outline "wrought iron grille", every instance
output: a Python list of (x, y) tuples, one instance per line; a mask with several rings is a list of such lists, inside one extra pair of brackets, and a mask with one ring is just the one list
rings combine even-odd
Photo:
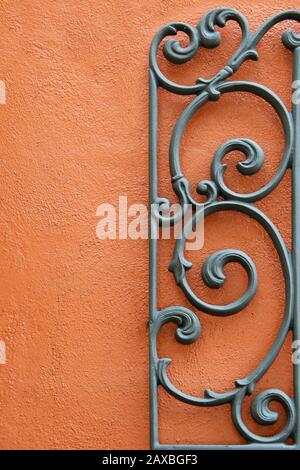
[[(259, 190), (246, 194), (241, 194), (230, 189), (225, 183), (223, 157), (233, 150), (240, 150), (245, 156), (245, 160), (236, 166), (242, 174), (249, 175), (257, 173), (263, 164), (263, 151), (255, 141), (242, 138), (229, 141), (221, 146), (212, 160), (211, 179), (202, 181), (198, 188), (200, 193), (206, 196), (204, 207), (204, 216), (221, 211), (237, 211), (256, 220), (264, 229), (274, 244), (280, 260), (285, 282), (285, 307), (283, 319), (275, 341), (264, 358), (248, 376), (235, 382), (235, 387), (223, 393), (206, 390), (203, 396), (197, 397), (186, 394), (175, 387), (168, 375), (168, 365), (172, 360), (158, 357), (156, 341), (158, 332), (163, 324), (174, 321), (177, 325), (176, 339), (182, 343), (189, 344), (197, 340), (200, 334), (200, 318), (193, 311), (181, 306), (173, 306), (159, 311), (157, 299), (157, 254), (158, 240), (151, 222), (150, 237), (150, 276), (149, 280), (150, 302), (150, 359), (151, 447), (155, 449), (300, 449), (300, 370), (298, 364), (293, 364), (294, 390), (293, 398), (277, 388), (262, 391), (251, 403), (251, 417), (258, 423), (268, 425), (278, 421), (278, 414), (270, 409), (270, 401), (279, 402), (285, 410), (286, 420), (280, 431), (268, 437), (255, 434), (247, 426), (242, 417), (241, 409), (245, 396), (252, 394), (257, 383), (268, 370), (281, 350), (287, 334), (291, 329), (294, 341), (300, 339), (300, 171), (300, 104), (292, 103), (292, 114), (273, 91), (256, 82), (228, 80), (246, 60), (258, 60), (256, 47), (267, 32), (276, 24), (285, 20), (295, 20), (300, 23), (300, 10), (281, 11), (267, 19), (255, 32), (251, 32), (246, 18), (239, 12), (230, 8), (217, 8), (204, 15), (196, 27), (177, 22), (165, 25), (156, 35), (151, 43), (149, 77), (150, 91), (149, 144), (150, 174), (150, 204), (160, 207), (155, 213), (156, 221), (162, 224), (165, 219), (166, 208), (170, 207), (170, 202), (158, 194), (158, 150), (158, 87), (178, 95), (192, 95), (191, 100), (180, 116), (174, 127), (169, 147), (169, 161), (172, 186), (182, 208), (189, 203), (195, 210), (191, 224), (197, 216), (197, 207), (201, 205), (192, 197), (187, 179), (182, 171), (180, 163), (180, 144), (183, 133), (192, 116), (209, 101), (219, 99), (224, 93), (246, 92), (259, 96), (273, 107), (281, 122), (285, 137), (285, 147), (279, 168), (273, 178)], [(158, 387), (162, 387), (175, 398), (193, 406), (208, 407), (230, 404), (233, 423), (247, 442), (243, 445), (164, 445), (159, 442), (158, 429)], [(202, 270), (202, 277), (209, 287), (220, 287), (224, 281), (223, 267), (232, 261), (238, 263), (247, 271), (248, 285), (245, 292), (238, 300), (224, 306), (207, 304), (194, 292), (187, 281), (186, 272), (191, 266), (184, 256), (185, 238), (184, 234), (176, 242), (169, 270), (173, 273), (177, 284), (185, 294), (191, 305), (200, 311), (210, 315), (225, 316), (238, 313), (250, 303), (256, 291), (258, 282), (255, 264), (246, 253), (236, 250), (220, 250), (209, 257)], [(216, 26), (223, 27), (229, 19), (238, 23), (242, 34), (240, 45), (225, 66), (209, 80), (199, 79), (192, 85), (182, 85), (168, 79), (159, 68), (157, 57), (158, 50), (164, 39), (168, 36), (183, 32), (189, 37), (188, 46), (182, 46), (178, 40), (167, 40), (162, 47), (166, 59), (177, 64), (185, 63), (195, 55), (199, 47), (213, 48), (218, 46), (221, 38)], [(269, 195), (280, 182), (289, 167), (292, 171), (292, 250), (288, 250), (284, 241), (275, 225), (254, 203)], [(283, 44), (293, 52), (293, 80), (300, 80), (300, 36), (289, 28), (282, 36)], [(177, 223), (174, 215), (168, 220), (172, 224)]]

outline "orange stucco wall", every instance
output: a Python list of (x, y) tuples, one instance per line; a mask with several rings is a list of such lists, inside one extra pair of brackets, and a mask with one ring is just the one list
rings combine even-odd
[[(0, 339), (6, 343), (7, 363), (0, 366), (0, 448), (18, 449), (23, 448), (147, 448), (149, 444), (147, 304), (148, 288), (148, 242), (144, 240), (100, 241), (96, 236), (96, 207), (103, 202), (118, 205), (119, 194), (128, 196), (128, 203), (147, 203), (148, 192), (147, 119), (147, 64), (150, 41), (159, 27), (173, 20), (195, 23), (209, 9), (220, 5), (215, 1), (175, 0), (110, 0), (57, 1), (16, 0), (0, 2), (0, 79), (6, 82), (7, 104), (0, 106), (1, 205), (0, 254)], [(246, 251), (258, 265), (259, 285), (256, 297), (242, 313), (224, 319), (202, 315), (202, 337), (195, 345), (183, 346), (173, 341), (174, 326), (165, 326), (160, 336), (159, 349), (161, 355), (174, 358), (170, 372), (175, 385), (190, 393), (201, 394), (204, 388), (223, 391), (253, 369), (271, 345), (282, 319), (284, 298), (283, 280), (277, 256), (268, 238), (257, 224), (240, 215), (215, 215), (206, 222), (204, 249), (189, 256), (198, 268), (208, 254), (216, 249), (231, 247)], [(276, 171), (283, 148), (283, 134), (275, 112), (258, 99), (236, 93), (208, 106), (192, 120), (185, 134), (182, 155), (183, 166), (194, 190), (197, 181), (208, 177), (211, 157), (220, 144), (231, 138), (244, 136), (255, 140), (265, 149), (266, 163), (257, 176), (239, 178), (232, 162), (227, 179), (235, 188), (246, 191), (262, 186)], [(228, 406), (215, 409), (198, 409), (177, 402), (162, 391), (160, 395), (160, 436), (162, 442), (193, 443), (243, 443), (232, 425)], [(290, 106), (291, 54), (281, 45), (280, 34), (287, 26), (279, 25), (268, 34), (258, 49), (262, 59), (257, 63), (246, 63), (235, 77), (258, 81), (272, 88)], [(191, 63), (179, 66), (162, 65), (168, 75), (189, 83), (200, 75), (207, 77), (222, 66), (239, 42), (239, 32), (234, 24), (224, 30), (222, 45), (216, 51), (202, 50)], [(160, 163), (161, 194), (172, 197), (168, 172), (167, 144), (174, 121), (189, 99), (161, 92)], [(290, 177), (288, 173), (279, 187), (268, 197), (257, 204), (277, 225), (290, 245)], [(238, 266), (227, 266), (228, 282), (220, 291), (210, 291), (200, 282), (197, 267), (190, 274), (190, 281), (206, 300), (225, 303), (238, 296), (246, 285), (245, 275)], [(163, 241), (160, 248), (159, 305), (188, 304), (167, 270), (172, 251), (172, 241)], [(276, 386), (292, 394), (291, 341), (290, 337), (276, 362), (258, 386), (257, 391)], [(247, 15), (253, 29), (271, 14), (281, 9), (300, 7), (298, 1), (240, 1), (226, 3)], [(266, 434), (271, 431), (250, 424), (251, 428)], [(249, 415), (250, 400), (246, 400), (245, 416)]]

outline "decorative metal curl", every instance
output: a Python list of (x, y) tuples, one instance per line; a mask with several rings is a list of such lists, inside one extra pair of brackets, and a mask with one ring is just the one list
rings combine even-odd
[[(266, 448), (270, 444), (275, 448), (292, 448), (286, 443), (291, 436), (294, 441), (293, 448), (300, 449), (300, 428), (299, 424), (300, 406), (300, 367), (295, 365), (295, 397), (291, 397), (281, 390), (271, 389), (259, 393), (251, 403), (251, 416), (257, 424), (270, 425), (278, 422), (279, 414), (270, 408), (271, 401), (281, 404), (286, 414), (286, 420), (280, 431), (271, 436), (260, 436), (249, 430), (242, 417), (242, 406), (245, 396), (253, 393), (258, 382), (268, 370), (280, 352), (289, 330), (293, 330), (295, 340), (300, 338), (300, 292), (299, 288), (300, 256), (297, 251), (300, 245), (299, 223), (300, 217), (300, 186), (297, 179), (300, 172), (300, 138), (297, 132), (300, 125), (300, 108), (294, 102), (291, 114), (277, 95), (261, 84), (243, 81), (227, 81), (245, 61), (258, 59), (257, 45), (267, 32), (276, 24), (285, 20), (294, 20), (300, 23), (300, 10), (290, 10), (277, 13), (265, 21), (255, 32), (251, 32), (246, 18), (239, 12), (231, 8), (217, 8), (204, 15), (196, 27), (177, 22), (166, 25), (154, 37), (150, 51), (150, 111), (151, 203), (158, 203), (158, 210), (155, 216), (161, 224), (168, 223), (175, 225), (184, 214), (186, 205), (191, 204), (195, 213), (183, 227), (182, 236), (177, 240), (169, 269), (189, 302), (202, 312), (212, 315), (225, 316), (238, 313), (250, 303), (257, 289), (258, 277), (254, 263), (248, 255), (236, 249), (220, 250), (210, 255), (201, 270), (203, 280), (210, 288), (221, 288), (226, 280), (223, 268), (228, 262), (237, 262), (246, 270), (248, 277), (248, 286), (240, 298), (227, 305), (212, 305), (205, 302), (196, 295), (189, 285), (186, 273), (193, 265), (185, 258), (184, 249), (187, 235), (195, 225), (202, 210), (205, 217), (220, 211), (235, 211), (255, 219), (264, 229), (272, 241), (280, 260), (285, 286), (285, 300), (284, 315), (275, 340), (267, 353), (248, 376), (235, 381), (234, 387), (221, 393), (206, 389), (202, 396), (193, 396), (183, 392), (173, 385), (168, 375), (169, 358), (159, 358), (157, 354), (156, 339), (161, 326), (168, 322), (177, 322), (176, 338), (180, 343), (189, 344), (197, 340), (200, 334), (200, 321), (195, 313), (183, 307), (172, 307), (162, 310), (157, 309), (156, 288), (156, 262), (157, 250), (156, 241), (150, 241), (150, 322), (151, 392), (151, 440), (153, 448), (165, 448), (158, 441), (157, 386), (163, 386), (167, 392), (179, 400), (194, 406), (219, 406), (227, 402), (231, 405), (232, 419), (237, 429), (247, 442), (242, 448)], [(284, 132), (285, 142), (282, 158), (275, 175), (259, 190), (243, 194), (234, 191), (225, 184), (224, 177), (226, 166), (223, 161), (224, 157), (234, 149), (244, 153), (245, 159), (237, 164), (238, 171), (245, 176), (253, 175), (260, 171), (264, 162), (264, 150), (255, 142), (245, 137), (230, 140), (221, 145), (212, 159), (210, 180), (199, 181), (196, 188), (198, 194), (207, 196), (203, 206), (191, 196), (189, 181), (182, 171), (180, 163), (180, 144), (185, 129), (193, 115), (210, 101), (219, 99), (223, 93), (246, 92), (260, 97), (274, 109), (280, 120)], [(167, 37), (182, 32), (188, 36), (189, 43), (184, 47), (177, 39), (168, 39), (163, 46), (163, 54), (168, 61), (177, 64), (182, 64), (192, 59), (201, 48), (215, 48), (221, 43), (221, 34), (216, 28), (225, 26), (229, 20), (236, 21), (242, 33), (240, 45), (221, 70), (209, 79), (197, 78), (194, 84), (182, 85), (168, 79), (158, 67), (157, 56), (160, 46)], [(169, 161), (172, 186), (183, 212), (167, 217), (171, 205), (170, 201), (157, 195), (157, 90), (158, 86), (178, 95), (196, 95), (181, 114), (173, 130), (169, 148)], [(293, 206), (293, 247), (290, 253), (276, 227), (253, 203), (265, 197), (275, 189), (282, 179), (288, 168), (292, 168), (294, 197)], [(294, 80), (300, 80), (300, 35), (289, 29), (282, 36), (283, 45), (294, 52)], [(196, 448), (208, 448), (200, 445)]]
[[(237, 193), (229, 189), (224, 183), (223, 176), (226, 166), (222, 164), (222, 159), (227, 152), (234, 150), (239, 150), (246, 154), (247, 160), (238, 164), (238, 170), (244, 174), (253, 174), (260, 170), (263, 163), (263, 152), (258, 144), (245, 138), (237, 139), (228, 142), (221, 147), (216, 153), (212, 163), (211, 174), (212, 180), (218, 189), (218, 192), (225, 197), (248, 202), (253, 202), (263, 198), (273, 191), (280, 182), (289, 166), (293, 147), (294, 133), (292, 117), (284, 104), (276, 94), (262, 85), (255, 83), (243, 81), (233, 82), (228, 81), (218, 85), (219, 93), (245, 92), (253, 94), (260, 97), (265, 101), (270, 104), (277, 114), (281, 122), (284, 131), (285, 139), (285, 143), (284, 152), (278, 169), (276, 173), (270, 181), (262, 188), (252, 193), (244, 194)], [(179, 118), (174, 128), (170, 142), (169, 155), (170, 172), (172, 176), (173, 181), (180, 177), (183, 177), (180, 161), (180, 144), (186, 127), (193, 116), (200, 109), (207, 103), (209, 98), (207, 92), (203, 92), (191, 101)]]
[[(176, 282), (181, 288), (191, 303), (203, 312), (215, 315), (227, 316), (239, 312), (249, 304), (255, 293), (257, 286), (257, 275), (255, 266), (251, 259), (245, 254), (239, 251), (233, 250), (221, 250), (210, 257), (207, 261), (202, 270), (202, 275), (205, 282), (211, 287), (219, 287), (224, 284), (225, 277), (222, 271), (223, 267), (227, 262), (234, 261), (240, 264), (246, 269), (248, 276), (248, 286), (246, 291), (241, 298), (227, 305), (212, 305), (208, 304), (202, 300), (194, 293), (189, 284), (185, 272), (192, 268), (192, 263), (186, 260), (184, 253), (184, 249), (186, 237), (193, 227), (197, 225), (195, 221), (197, 214), (190, 218), (183, 230), (181, 235), (176, 242), (172, 261), (168, 269), (174, 274)], [(292, 284), (290, 276), (290, 266), (289, 255), (284, 242), (276, 228), (268, 218), (258, 209), (248, 204), (235, 201), (218, 201), (204, 207), (204, 218), (216, 212), (229, 210), (241, 212), (257, 220), (267, 232), (272, 240), (279, 255), (284, 273), (288, 275), (287, 282), (287, 288), (288, 304), (290, 309), (290, 298), (292, 291)]]
[[(291, 20), (300, 21), (300, 12), (296, 10), (289, 10), (275, 14), (268, 19), (253, 33), (250, 32), (249, 24), (243, 14), (232, 8), (218, 8), (209, 11), (201, 20), (198, 24), (196, 28), (185, 23), (170, 23), (163, 27), (155, 36), (152, 42), (150, 50), (150, 66), (157, 78), (159, 85), (171, 92), (182, 95), (191, 94), (197, 94), (206, 89), (209, 93), (211, 99), (218, 99), (219, 92), (214, 85), (225, 80), (234, 74), (246, 60), (258, 60), (259, 56), (255, 48), (267, 32), (275, 25), (280, 22), (287, 20)], [(179, 32), (185, 33), (189, 38), (189, 44), (185, 47), (181, 46), (178, 40), (173, 39), (166, 42), (163, 49), (164, 55), (170, 62), (179, 64), (184, 63), (192, 59), (196, 54), (199, 48), (216, 48), (221, 42), (221, 36), (220, 32), (216, 30), (216, 26), (225, 27), (228, 20), (236, 21), (242, 32), (242, 38), (239, 46), (225, 66), (210, 79), (197, 78), (195, 84), (191, 85), (186, 85), (178, 84), (168, 79), (161, 71), (157, 62), (157, 56), (160, 44), (166, 37), (175, 35)], [(288, 40), (285, 34), (283, 41)]]
[(252, 401), (251, 408), (251, 416), (258, 424), (267, 425), (275, 424), (279, 418), (279, 413), (271, 410), (269, 406), (271, 402), (276, 402), (282, 405), (286, 413), (286, 421), (284, 426), (277, 434), (270, 436), (260, 436), (250, 431), (243, 421), (241, 410), (243, 400), (245, 396), (245, 389), (241, 389), (235, 396), (232, 403), (232, 418), (235, 425), (243, 437), (249, 442), (257, 442), (267, 444), (281, 442), (285, 442), (290, 436), (294, 428), (296, 420), (296, 413), (294, 400), (281, 390), (275, 389), (270, 389), (262, 392)]

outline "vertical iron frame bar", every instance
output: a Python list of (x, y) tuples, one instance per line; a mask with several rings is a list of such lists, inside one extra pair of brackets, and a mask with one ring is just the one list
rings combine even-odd
[[(300, 341), (300, 252), (300, 104), (293, 101), (293, 114), (295, 134), (295, 140), (292, 164), (292, 182), (293, 188), (292, 195), (293, 199), (292, 206), (292, 253), (294, 273), (295, 292), (294, 313), (293, 336), (294, 341)], [(300, 373), (299, 364), (294, 364), (294, 397), (298, 419), (299, 422), (300, 402)], [(293, 51), (293, 82), (300, 81), (300, 47), (295, 47)], [(295, 443), (300, 450), (300, 428), (299, 423), (295, 430)]]

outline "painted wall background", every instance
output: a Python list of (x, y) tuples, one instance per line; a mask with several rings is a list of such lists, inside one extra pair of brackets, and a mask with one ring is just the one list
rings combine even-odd
[[(0, 366), (0, 449), (43, 448), (147, 448), (149, 440), (148, 395), (148, 351), (147, 328), (148, 242), (144, 240), (99, 241), (96, 236), (96, 207), (104, 201), (117, 206), (120, 194), (128, 197), (128, 203), (147, 203), (148, 179), (147, 135), (147, 64), (150, 41), (159, 27), (173, 20), (195, 23), (209, 9), (220, 5), (214, 1), (175, 0), (49, 1), (0, 1), (0, 79), (6, 82), (8, 104), (0, 106), (1, 209), (0, 276), (1, 296), (0, 339), (6, 342), (7, 364)], [(174, 359), (171, 372), (174, 383), (187, 392), (199, 394), (207, 387), (221, 391), (231, 386), (234, 380), (250, 372), (272, 344), (281, 321), (284, 299), (283, 281), (278, 259), (270, 242), (257, 224), (240, 215), (212, 216), (206, 224), (204, 249), (189, 256), (197, 267), (216, 248), (231, 247), (242, 249), (252, 256), (257, 265), (260, 283), (257, 295), (244, 312), (221, 320), (201, 314), (203, 330), (201, 340), (192, 346), (182, 346), (174, 341), (174, 327), (166, 326), (160, 336), (160, 353)], [(216, 148), (230, 138), (244, 136), (256, 140), (265, 150), (266, 162), (259, 174), (253, 177), (238, 177), (233, 163), (241, 156), (232, 154), (227, 179), (236, 189), (247, 191), (262, 186), (276, 171), (283, 148), (283, 134), (274, 112), (257, 98), (236, 93), (208, 106), (193, 119), (185, 134), (183, 152), (183, 167), (194, 189), (198, 181), (209, 176), (209, 165)], [(223, 443), (243, 442), (231, 423), (229, 406), (213, 409), (196, 409), (177, 402), (162, 391), (160, 395), (161, 442)], [(235, 77), (258, 81), (270, 87), (290, 106), (291, 54), (280, 43), (281, 32), (287, 28), (286, 24), (274, 27), (258, 48), (261, 58), (258, 63), (246, 63)], [(191, 63), (179, 66), (163, 64), (165, 72), (187, 83), (201, 75), (208, 77), (223, 65), (240, 40), (238, 29), (232, 24), (224, 30), (222, 45), (215, 51), (202, 50)], [(161, 93), (160, 163), (161, 193), (172, 197), (168, 176), (167, 146), (174, 121), (189, 99)], [(274, 193), (257, 204), (277, 225), (290, 245), (290, 177), (288, 173)], [(238, 296), (246, 285), (245, 275), (238, 266), (227, 266), (228, 281), (223, 289), (211, 292), (200, 282), (197, 268), (191, 272), (191, 282), (205, 299), (224, 303)], [(159, 302), (161, 308), (178, 303), (189, 306), (166, 270), (172, 253), (172, 242), (163, 241), (160, 249)], [(253, 30), (270, 14), (282, 9), (299, 7), (298, 1), (250, 1), (226, 2), (246, 14)], [(290, 337), (282, 352), (256, 390), (279, 387), (291, 394)], [(268, 434), (271, 430), (252, 425), (252, 429)], [(245, 415), (249, 421), (249, 399), (245, 407)]]

